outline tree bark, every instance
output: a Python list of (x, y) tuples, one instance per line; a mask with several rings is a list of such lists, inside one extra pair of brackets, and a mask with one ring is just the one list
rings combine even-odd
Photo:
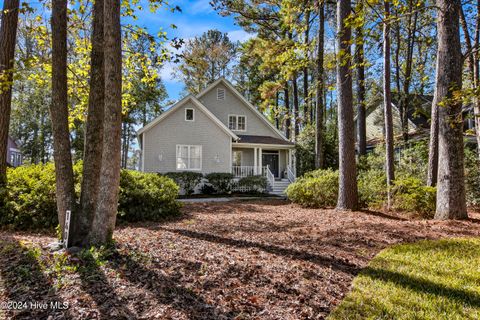
[[(304, 117), (304, 121), (308, 124), (312, 122), (312, 120), (310, 116), (310, 105), (309, 90), (308, 67), (304, 67), (303, 70), (303, 86), (304, 104), (304, 108), (303, 113)], [(306, 27), (304, 35), (305, 37), (305, 45), (309, 45), (310, 18), (310, 11), (308, 8), (305, 14), (305, 19)], [(308, 59), (308, 52), (307, 50), (306, 58)]]
[(467, 218), (464, 179), (464, 153), (463, 134), (462, 101), (454, 95), (462, 89), (462, 58), (459, 27), (459, 14), (461, 6), (460, 0), (436, 0), (438, 11), (437, 25), (438, 35), (437, 70), (436, 95), (437, 101), (439, 134), (438, 163), (437, 203), (435, 219), (454, 219)]
[[(52, 36), (52, 102), (50, 106), (50, 114), (52, 125), (54, 157), (56, 180), (56, 194), (58, 217), (63, 237), (66, 210), (70, 210), (72, 214), (72, 222), (75, 218), (75, 207), (76, 203), (75, 196), (70, 137), (68, 123), (67, 66), (67, 0), (52, 0), (52, 16), (51, 20)], [(69, 244), (71, 244), (70, 240), (74, 234), (73, 228), (69, 238)]]
[(338, 110), (339, 146), (339, 192), (337, 205), (337, 209), (342, 210), (353, 210), (357, 209), (358, 203), (358, 196), (356, 176), (355, 141), (354, 133), (353, 104), (351, 61), (351, 28), (346, 20), (350, 16), (351, 10), (351, 0), (337, 0), (337, 39), (339, 51), (337, 59), (337, 88)]
[[(0, 36), (0, 189), (6, 186), (7, 180), (6, 172), (7, 166), (7, 150), (12, 98), (12, 89), (14, 62), (14, 58), (17, 30), (18, 26), (19, 0), (4, 0), (1, 17)], [(3, 201), (0, 198), (0, 203)], [(0, 196), (4, 194), (1, 192)]]
[(297, 139), (300, 131), (300, 127), (299, 106), (298, 90), (297, 79), (297, 74), (295, 73), (292, 79), (293, 91), (293, 104), (294, 110), (293, 114), (294, 120), (294, 130), (295, 138), (294, 136), (295, 142)]
[(102, 161), (98, 201), (92, 229), (90, 235), (91, 242), (97, 244), (103, 244), (111, 241), (115, 227), (118, 201), (120, 174), (121, 140), (122, 108), (121, 94), (122, 84), (122, 63), (121, 40), (120, 11), (120, 0), (104, 0), (104, 45), (105, 67), (105, 105)]
[(285, 124), (285, 134), (287, 139), (291, 139), (291, 116), (290, 109), (289, 86), (288, 82), (285, 83), (284, 94), (284, 101), (286, 112), (285, 117), (286, 115)]
[[(358, 148), (359, 155), (366, 155), (366, 102), (365, 67), (363, 26), (358, 26), (356, 29), (355, 56), (355, 62), (357, 74), (357, 97), (358, 101), (357, 108), (357, 126)], [(363, 12), (363, 1), (361, 0), (358, 3), (357, 10), (359, 13)]]
[(87, 237), (90, 229), (93, 223), (99, 190), (100, 175), (102, 162), (103, 140), (103, 134), (105, 83), (104, 52), (104, 26), (103, 1), (95, 1), (93, 9), (93, 21), (92, 44), (91, 59), (90, 82), (90, 86), (85, 135), (83, 174), (80, 202), (81, 208), (81, 218), (78, 224), (82, 241), (82, 245), (86, 245)]
[(383, 80), (384, 84), (384, 113), (385, 133), (386, 155), (386, 169), (388, 192), (388, 207), (391, 208), (391, 189), (394, 179), (394, 148), (393, 125), (391, 99), (391, 63), (390, 56), (391, 52), (390, 41), (390, 5), (389, 0), (385, 0), (384, 3), (385, 15), (384, 13), (383, 36), (384, 70), (384, 76)]
[(319, 24), (317, 39), (317, 49), (316, 72), (316, 168), (324, 168), (324, 98), (323, 100), (324, 92), (324, 50), (325, 16), (325, 5), (324, 0), (317, 0), (317, 5)]

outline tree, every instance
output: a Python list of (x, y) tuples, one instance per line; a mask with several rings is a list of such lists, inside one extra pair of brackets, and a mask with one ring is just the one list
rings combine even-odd
[(50, 109), (50, 114), (52, 125), (56, 182), (56, 194), (58, 217), (62, 235), (64, 230), (65, 216), (67, 210), (71, 210), (73, 217), (75, 214), (75, 204), (76, 206), (71, 150), (68, 120), (67, 70), (67, 0), (53, 0), (52, 5), (52, 15), (51, 19), (52, 35), (52, 101)]
[[(355, 61), (357, 77), (357, 133), (358, 149), (359, 155), (366, 155), (366, 95), (365, 72), (364, 40), (363, 23), (359, 23), (356, 27), (355, 32)], [(359, 0), (357, 3), (357, 14), (364, 18), (364, 11), (363, 0)]]
[(231, 42), (227, 34), (214, 29), (215, 30), (209, 30), (198, 37), (187, 41), (184, 50), (180, 56), (181, 61), (177, 68), (177, 73), (183, 81), (187, 90), (191, 93), (197, 94), (208, 85), (212, 83), (220, 77), (226, 77), (230, 76), (230, 72), (228, 66), (236, 54), (237, 49), (237, 45)]
[(3, 9), (1, 16), (0, 37), (0, 190), (6, 185), (7, 179), (6, 173), (7, 163), (7, 149), (12, 97), (12, 89), (15, 47), (18, 22), (19, 6), (19, 0), (4, 0)]
[(458, 219), (467, 217), (464, 180), (464, 157), (462, 107), (462, 58), (459, 25), (459, 15), (461, 7), (460, 0), (436, 0), (438, 11), (438, 40), (436, 92), (438, 115), (439, 140), (438, 145), (438, 173), (436, 219)]
[(83, 175), (80, 200), (81, 212), (78, 220), (79, 234), (79, 238), (82, 242), (86, 240), (94, 219), (98, 196), (102, 161), (104, 124), (105, 96), (104, 35), (104, 9), (102, 1), (95, 1), (93, 9), (92, 38), (92, 46), (90, 68), (90, 87), (87, 113), (83, 171)]
[(390, 56), (391, 52), (390, 43), (390, 0), (384, 0), (384, 6), (385, 12), (384, 16), (383, 39), (384, 61), (384, 76), (383, 80), (384, 86), (384, 111), (385, 133), (386, 155), (386, 166), (388, 193), (388, 205), (390, 208), (391, 202), (391, 189), (394, 179), (394, 150), (393, 123), (392, 116), (391, 93), (391, 69)]
[(120, 16), (120, 0), (104, 0), (104, 21), (105, 95), (104, 126), (102, 160), (100, 173), (99, 194), (97, 201), (97, 206), (92, 227), (89, 237), (91, 242), (99, 244), (108, 242), (112, 239), (116, 218), (120, 177), (121, 135), (122, 113), (122, 50)]
[(337, 3), (337, 45), (339, 49), (337, 60), (337, 86), (339, 145), (339, 193), (337, 205), (337, 209), (342, 210), (356, 210), (358, 203), (358, 196), (356, 176), (355, 143), (355, 138), (354, 134), (353, 104), (351, 60), (351, 29), (349, 19), (351, 12), (351, 0), (339, 0)]
[(316, 137), (316, 168), (323, 168), (324, 166), (324, 114), (324, 99), (323, 97), (325, 89), (324, 80), (324, 48), (325, 26), (325, 0), (317, 0), (318, 20), (317, 48), (316, 71)]

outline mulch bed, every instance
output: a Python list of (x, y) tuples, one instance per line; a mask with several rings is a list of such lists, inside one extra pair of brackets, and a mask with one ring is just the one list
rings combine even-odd
[[(73, 271), (55, 272), (55, 268), (44, 268), (55, 261), (45, 246), (54, 240), (51, 236), (0, 232), (0, 301), (56, 301), (69, 304), (68, 310), (41, 309), (28, 309), (17, 311), (4, 310), (4, 317), (19, 319), (268, 319), (324, 319), (348, 292), (352, 280), (377, 252), (392, 244), (447, 237), (480, 237), (480, 214), (471, 212), (469, 221), (427, 221), (407, 219), (402, 216), (377, 212), (337, 212), (333, 210), (306, 209), (280, 200), (198, 204), (184, 205), (184, 215), (176, 221), (121, 226), (115, 233), (116, 249), (105, 264)], [(42, 246), (40, 258), (24, 252), (19, 246)], [(81, 265), (87, 262), (70, 255), (67, 263)]]

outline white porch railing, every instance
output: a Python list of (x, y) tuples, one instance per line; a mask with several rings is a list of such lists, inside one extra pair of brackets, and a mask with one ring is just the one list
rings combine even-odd
[(288, 165), (287, 168), (287, 177), (289, 181), (293, 183), (296, 179), (296, 173), (295, 175), (294, 170), (292, 170), (291, 166)]
[(272, 189), (274, 188), (275, 182), (275, 177), (273, 173), (271, 171), (269, 167), (270, 166), (267, 166), (265, 171), (266, 173), (266, 177)]
[(240, 178), (249, 176), (260, 175), (265, 175), (267, 170), (266, 171), (267, 167), (266, 166), (262, 167), (258, 166), (257, 167), (253, 166), (232, 166), (232, 173), (235, 177)]

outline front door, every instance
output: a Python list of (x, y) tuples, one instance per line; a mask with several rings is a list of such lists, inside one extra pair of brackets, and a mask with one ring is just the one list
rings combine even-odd
[(277, 152), (277, 154), (263, 153), (262, 156), (262, 162), (263, 166), (267, 166), (268, 165), (271, 171), (276, 178), (280, 177), (279, 176), (279, 156)]

